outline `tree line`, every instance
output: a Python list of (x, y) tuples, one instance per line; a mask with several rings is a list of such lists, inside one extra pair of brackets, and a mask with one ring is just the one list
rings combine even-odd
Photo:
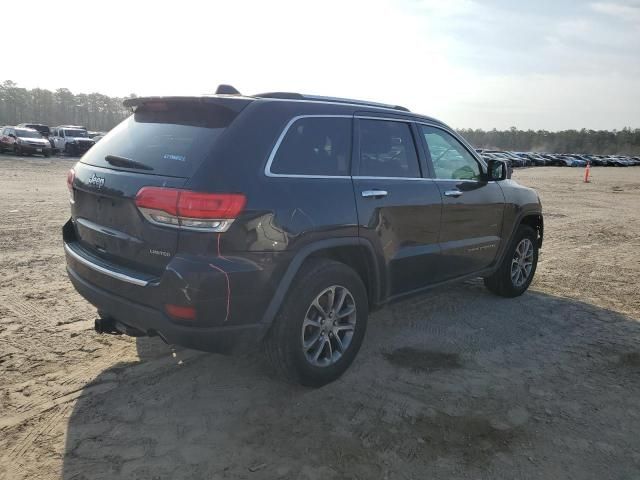
[(110, 97), (99, 93), (81, 94), (74, 94), (66, 88), (60, 88), (54, 91), (39, 88), (31, 89), (21, 88), (14, 82), (9, 79), (0, 84), (0, 125), (15, 125), (21, 123), (39, 123), (53, 126), (69, 124), (85, 126), (88, 130), (103, 131), (108, 131), (130, 114), (130, 110), (122, 106), (124, 98)]
[[(122, 105), (124, 98), (110, 97), (99, 93), (83, 94), (74, 94), (66, 88), (61, 88), (54, 91), (39, 88), (31, 89), (20, 88), (15, 82), (8, 80), (0, 84), (0, 125), (13, 125), (24, 122), (43, 123), (52, 126), (64, 124), (78, 124), (86, 126), (89, 130), (108, 131), (128, 115), (130, 111)], [(517, 151), (534, 151), (554, 153), (626, 154), (631, 155), (640, 154), (640, 129), (625, 128), (619, 131), (595, 130), (568, 130), (553, 132), (542, 130), (521, 130), (514, 127), (507, 130), (458, 129), (460, 133), (477, 148)]]
[(494, 129), (489, 131), (478, 129), (459, 129), (458, 131), (468, 141), (477, 148), (516, 151), (533, 151), (547, 153), (570, 153), (640, 155), (640, 129), (626, 128), (616, 131), (580, 129), (552, 132), (544, 130), (521, 130), (514, 127), (502, 131)]

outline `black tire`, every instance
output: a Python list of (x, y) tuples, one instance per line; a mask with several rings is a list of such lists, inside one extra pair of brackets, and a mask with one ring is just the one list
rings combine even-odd
[(78, 155), (77, 148), (75, 145), (65, 144), (65, 153), (69, 156), (73, 157), (77, 157)]
[(51, 153), (49, 152), (44, 152), (44, 156), (45, 158), (49, 158), (51, 155)]
[[(338, 379), (354, 360), (361, 346), (365, 334), (368, 316), (368, 300), (365, 286), (356, 272), (345, 264), (327, 259), (308, 259), (300, 269), (264, 342), (266, 356), (276, 371), (288, 381), (317, 388)], [(316, 297), (324, 291), (335, 286), (346, 289), (351, 295), (355, 309), (355, 323), (350, 342), (338, 360), (324, 367), (313, 365), (306, 355), (302, 344), (303, 338), (303, 324)], [(336, 341), (334, 334), (330, 333), (323, 340), (327, 342)]]
[[(490, 276), (484, 278), (484, 284), (491, 292), (497, 295), (510, 298), (522, 295), (528, 288), (534, 277), (537, 266), (539, 251), (537, 231), (527, 225), (520, 225), (517, 230), (506, 252), (502, 262), (497, 271)], [(516, 284), (512, 278), (511, 266), (516, 254), (516, 249), (524, 239), (528, 239), (533, 246), (532, 263), (530, 272), (522, 284)]]
[(19, 146), (15, 145), (14, 146), (14, 154), (18, 156), (22, 156), (23, 154), (22, 150)]

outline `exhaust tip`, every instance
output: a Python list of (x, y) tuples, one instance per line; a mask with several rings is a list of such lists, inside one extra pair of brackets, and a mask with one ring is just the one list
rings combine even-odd
[(112, 334), (119, 335), (122, 333), (116, 328), (115, 321), (111, 318), (99, 318), (95, 319), (94, 324), (94, 328), (97, 333), (102, 334)]

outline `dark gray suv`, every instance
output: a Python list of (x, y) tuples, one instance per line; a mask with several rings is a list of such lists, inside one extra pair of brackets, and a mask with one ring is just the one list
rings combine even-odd
[(390, 301), (452, 281), (483, 276), (490, 291), (509, 298), (524, 293), (533, 279), (543, 236), (543, 218), (538, 194), (508, 178), (507, 164), (497, 160), (486, 162), (458, 135), (442, 122), (396, 106), (287, 93), (242, 96), (227, 86), (217, 95), (198, 97), (156, 97), (127, 99), (134, 113), (89, 150), (68, 174), (71, 218), (63, 229), (68, 275), (78, 291), (100, 311), (95, 330), (104, 333), (159, 336), (167, 342), (209, 351), (232, 352), (262, 345), (271, 361), (287, 378), (308, 385), (320, 386), (339, 377), (355, 358), (365, 335), (368, 313)]

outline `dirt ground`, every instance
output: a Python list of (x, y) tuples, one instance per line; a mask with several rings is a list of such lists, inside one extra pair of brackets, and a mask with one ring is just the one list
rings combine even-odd
[(91, 329), (96, 312), (73, 289), (65, 274), (60, 228), (69, 216), (65, 178), (72, 162), (66, 159), (0, 157), (0, 478), (17, 479), (183, 479), (419, 479), (436, 478), (640, 479), (640, 168), (594, 168), (592, 184), (581, 183), (582, 169), (549, 167), (517, 171), (513, 178), (540, 191), (546, 215), (546, 238), (536, 278), (529, 292), (513, 300), (490, 295), (479, 280), (437, 290), (390, 306), (371, 316), (366, 341), (353, 367), (338, 381), (317, 391), (296, 387), (273, 378), (259, 355), (236, 358), (169, 348), (156, 339), (99, 336)]

